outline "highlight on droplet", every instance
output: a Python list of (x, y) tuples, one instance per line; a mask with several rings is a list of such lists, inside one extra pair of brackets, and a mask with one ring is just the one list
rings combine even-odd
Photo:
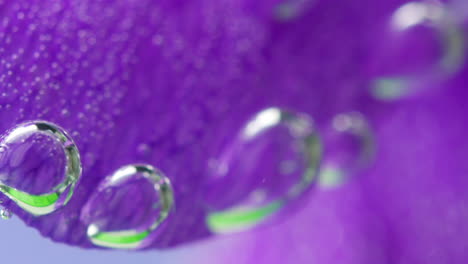
[(227, 233), (246, 230), (267, 222), (274, 215), (278, 215), (287, 206), (304, 195), (314, 185), (322, 153), (321, 141), (312, 121), (307, 115), (275, 107), (271, 107), (260, 111), (244, 123), (235, 136), (222, 149), (217, 157), (213, 158), (209, 165), (209, 176), (203, 190), (203, 198), (207, 213), (206, 224), (213, 233)]
[(81, 219), (87, 226), (87, 235), (91, 243), (98, 246), (117, 249), (142, 249), (149, 245), (155, 237), (155, 233), (174, 208), (174, 200), (171, 182), (163, 173), (150, 165), (142, 164), (133, 164), (122, 167), (104, 179), (82, 210)]
[(0, 143), (0, 191), (27, 212), (35, 216), (40, 216), (52, 213), (65, 206), (72, 197), (75, 187), (81, 177), (81, 163), (78, 149), (72, 139), (65, 130), (52, 123), (44, 121), (31, 121), (19, 125), (6, 133)]

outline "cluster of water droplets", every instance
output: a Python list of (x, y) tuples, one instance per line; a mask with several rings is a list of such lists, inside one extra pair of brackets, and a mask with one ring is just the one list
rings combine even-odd
[(214, 233), (226, 233), (245, 230), (271, 221), (273, 215), (281, 215), (285, 208), (303, 198), (318, 183), (322, 186), (331, 186), (359, 174), (372, 160), (374, 148), (371, 132), (366, 120), (357, 112), (337, 115), (332, 121), (332, 129), (319, 129), (308, 115), (275, 107), (262, 110), (245, 123), (236, 137), (229, 142), (217, 157), (210, 162), (210, 174), (204, 190), (204, 201), (207, 212), (206, 224)]
[[(318, 183), (322, 186), (332, 186), (354, 176), (367, 166), (372, 159), (374, 151), (371, 129), (363, 116), (356, 112), (339, 114), (330, 121), (330, 127), (324, 130), (317, 127), (309, 115), (275, 107), (260, 111), (245, 122), (236, 134), (209, 163), (208, 177), (203, 188), (203, 205), (206, 211), (206, 224), (213, 233), (226, 233), (244, 230), (267, 223), (272, 220), (274, 215), (282, 215), (290, 205), (303, 198)], [(38, 217), (56, 212), (65, 206), (72, 199), (74, 190), (81, 176), (81, 163), (78, 149), (69, 135), (59, 126), (43, 121), (34, 121), (21, 124), (7, 132), (0, 142), (0, 191), (22, 209), (33, 216)], [(131, 164), (119, 168), (102, 180), (81, 210), (80, 220), (87, 228), (86, 232), (90, 242), (96, 246), (123, 249), (140, 249), (149, 246), (161, 231), (160, 227), (174, 209), (174, 195), (170, 180), (158, 169), (146, 164)], [(6, 209), (0, 209), (0, 217), (7, 220), (12, 214)]]
[[(54, 124), (43, 121), (32, 121), (21, 124), (6, 132), (0, 143), (0, 191), (20, 208), (34, 217), (39, 217), (57, 212), (68, 204), (81, 177), (81, 164), (79, 152), (71, 137), (67, 134), (65, 130)], [(81, 220), (88, 226), (87, 233), (90, 242), (98, 246), (114, 248), (136, 249), (146, 247), (155, 237), (155, 232), (173, 210), (174, 202), (172, 187), (168, 178), (157, 169), (145, 164), (134, 164), (122, 167), (103, 180), (81, 211)], [(8, 209), (0, 207), (0, 218), (9, 219), (12, 215)]]
[[(323, 127), (318, 128), (309, 115), (273, 106), (258, 112), (249, 119), (210, 162), (204, 190), (203, 205), (207, 213), (206, 224), (215, 234), (244, 230), (264, 224), (309, 193), (316, 186), (326, 188), (338, 186), (361, 173), (372, 164), (376, 149), (372, 127), (363, 115), (357, 112), (342, 113), (335, 116)], [(56, 40), (48, 32), (39, 32), (35, 25), (24, 22), (24, 17), (36, 17), (36, 14), (23, 12), (21, 7), (15, 5), (16, 21), (10, 21), (6, 15), (1, 21), (1, 28), (16, 24), (0, 34), (3, 44), (0, 51), (7, 59), (0, 60), (0, 82), (5, 84), (6, 90), (0, 96), (0, 109), (4, 110), (4, 119), (11, 115), (11, 103), (16, 102), (35, 107), (40, 116), (54, 110), (54, 105), (44, 100), (46, 93), (58, 94), (65, 93), (53, 79), (61, 76), (67, 86), (72, 87), (76, 97), (88, 102), (82, 111), (75, 113), (65, 106), (79, 106), (79, 101), (60, 101), (56, 106), (64, 117), (72, 114), (109, 130), (113, 127), (113, 115), (118, 115), (117, 105), (125, 94), (117, 88), (126, 85), (135, 47), (126, 45), (126, 39), (135, 35), (130, 30), (132, 21), (116, 23), (121, 30), (111, 36), (114, 44), (108, 57), (95, 44), (108, 37), (93, 30), (75, 30), (76, 25), (70, 24), (63, 32), (78, 32)], [(420, 1), (403, 4), (390, 18), (374, 61), (375, 75), (371, 87), (371, 94), (378, 99), (392, 100), (413, 94), (456, 73), (463, 63), (465, 41), (458, 22), (453, 18), (449, 7), (438, 1)], [(48, 122), (36, 121), (21, 124), (6, 133), (0, 143), (0, 191), (26, 212), (37, 217), (57, 212), (69, 203), (81, 176), (81, 164), (79, 152), (71, 137), (61, 127)], [(82, 209), (80, 219), (86, 224), (89, 241), (97, 246), (128, 249), (141, 249), (151, 244), (160, 228), (174, 208), (174, 197), (171, 183), (164, 173), (147, 164), (130, 164), (116, 170), (103, 180)], [(272, 10), (277, 20), (288, 21), (298, 17), (316, 1), (310, 0), (283, 0)], [(184, 41), (168, 39), (159, 33), (150, 38), (155, 47), (168, 46), (162, 56), (170, 61), (179, 62), (174, 55), (183, 54)], [(28, 27), (28, 37), (36, 43), (37, 49), (28, 54), (16, 38), (22, 27)], [(93, 114), (105, 106), (117, 109), (99, 125)], [(254, 51), (244, 39), (253, 39), (257, 32), (246, 30), (248, 38), (239, 37), (238, 52)], [(182, 142), (192, 143), (195, 139), (189, 137), (194, 131), (186, 131), (177, 137)], [(11, 212), (0, 205), (0, 219), (11, 218)], [(84, 87), (96, 87), (105, 84), (102, 92), (84, 91)], [(75, 79), (83, 73), (89, 73), (93, 81)], [(80, 64), (68, 63), (70, 55), (82, 60)], [(31, 79), (19, 79), (17, 72), (31, 74)], [(150, 150), (146, 144), (138, 147), (143, 156)], [(195, 61), (194, 65), (199, 69), (203, 69), (204, 61)], [(55, 53), (47, 53), (48, 44), (57, 48)], [(31, 98), (33, 87), (44, 84)], [(58, 4), (50, 12), (58, 12), (64, 9)], [(22, 57), (31, 57), (30, 63), (21, 63)], [(16, 87), (28, 88), (22, 95)], [(51, 70), (44, 70), (41, 65), (50, 65)], [(185, 115), (196, 113), (192, 108)], [(22, 117), (24, 109), (20, 109), (18, 116)], [(91, 69), (94, 64), (104, 66)], [(52, 16), (44, 13), (45, 20)], [(173, 69), (184, 68), (178, 64)], [(83, 18), (89, 22), (95, 19)], [(411, 62), (404, 65), (400, 61)], [(196, 128), (202, 130), (203, 124)]]

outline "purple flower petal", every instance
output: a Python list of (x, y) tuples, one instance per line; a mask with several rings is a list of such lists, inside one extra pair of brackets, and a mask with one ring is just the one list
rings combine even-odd
[(465, 141), (464, 107), (463, 72), (452, 82), (430, 84), (434, 86), (448, 86), (447, 90), (433, 89), (420, 96), (388, 104), (373, 100), (368, 93), (371, 77), (368, 69), (376, 39), (380, 37), (390, 15), (403, 1), (341, 1), (339, 5), (329, 1), (307, 2), (292, 20), (288, 8), (279, 18), (275, 11), (279, 1), (98, 1), (25, 1), (19, 0), (0, 3), (0, 131), (5, 131), (26, 120), (45, 120), (61, 125), (74, 139), (82, 156), (83, 176), (69, 204), (61, 210), (47, 216), (33, 217), (9, 201), (4, 204), (26, 223), (54, 241), (82, 247), (94, 247), (87, 238), (85, 224), (80, 220), (81, 210), (104, 178), (122, 166), (135, 163), (149, 163), (162, 171), (172, 180), (177, 208), (150, 248), (169, 247), (211, 236), (205, 225), (205, 212), (200, 203), (208, 162), (219, 150), (213, 139), (220, 136), (234, 138), (242, 121), (265, 107), (278, 106), (307, 113), (320, 125), (325, 123), (338, 113), (351, 110), (361, 111), (375, 128), (379, 150), (375, 164), (365, 175), (336, 190), (310, 193), (301, 210), (273, 228), (267, 228), (226, 239), (229, 249), (219, 249), (230, 254), (241, 252), (244, 263), (307, 263), (311, 262), (368, 263), (460, 263), (467, 259), (464, 238), (466, 169), (463, 161), (468, 151)]

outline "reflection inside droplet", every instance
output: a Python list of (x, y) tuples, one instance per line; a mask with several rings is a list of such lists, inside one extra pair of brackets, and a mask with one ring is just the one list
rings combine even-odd
[(358, 174), (371, 163), (375, 154), (375, 145), (372, 132), (366, 119), (359, 112), (349, 112), (351, 113), (340, 114), (334, 117), (327, 131), (323, 133), (324, 149), (324, 153), (319, 175), (319, 186), (327, 188), (334, 187), (339, 185)]
[(121, 168), (103, 181), (82, 210), (81, 220), (88, 226), (87, 232), (88, 237), (93, 244), (104, 247), (126, 249), (136, 249), (143, 248), (149, 245), (154, 237), (153, 233), (168, 216), (174, 205), (172, 187), (169, 179), (156, 169), (148, 165), (129, 165)]
[(66, 205), (73, 195), (74, 188), (81, 174), (81, 165), (78, 151), (74, 143), (64, 130), (53, 124), (42, 121), (35, 121), (22, 124), (9, 131), (3, 138), (0, 144), (0, 191), (15, 202), (20, 207), (31, 214), (37, 216), (51, 213)]
[(260, 112), (247, 122), (235, 138), (227, 145), (219, 156), (210, 162), (210, 177), (204, 189), (204, 199), (209, 212), (207, 219), (207, 224), (212, 231), (221, 233), (245, 230), (262, 222), (285, 206), (289, 202), (296, 199), (310, 187), (315, 178), (318, 165), (321, 155), (321, 149), (320, 142), (311, 122), (306, 116), (277, 108), (269, 108)]
[(408, 2), (395, 11), (389, 22), (388, 30), (382, 36), (371, 64), (371, 68), (375, 77), (371, 85), (371, 92), (374, 97), (384, 100), (393, 100), (410, 95), (434, 85), (442, 80), (449, 77), (459, 70), (464, 60), (464, 40), (463, 33), (456, 21), (451, 15), (451, 11), (441, 3), (435, 1)]

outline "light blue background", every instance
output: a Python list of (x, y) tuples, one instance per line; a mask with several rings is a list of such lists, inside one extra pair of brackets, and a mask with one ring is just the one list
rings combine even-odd
[(53, 264), (58, 263), (62, 264), (87, 263), (100, 263), (104, 264), (109, 263), (115, 264), (124, 263), (129, 263), (142, 264), (146, 263), (161, 264), (191, 263), (188, 259), (199, 250), (192, 247), (184, 247), (179, 249), (160, 252), (155, 251), (145, 252), (110, 251), (94, 250), (85, 250), (55, 243), (47, 239), (41, 237), (39, 233), (34, 229), (28, 227), (18, 219), (13, 217), (11, 220), (0, 220), (0, 245), (1, 263), (19, 264), (28, 263), (42, 263)]

